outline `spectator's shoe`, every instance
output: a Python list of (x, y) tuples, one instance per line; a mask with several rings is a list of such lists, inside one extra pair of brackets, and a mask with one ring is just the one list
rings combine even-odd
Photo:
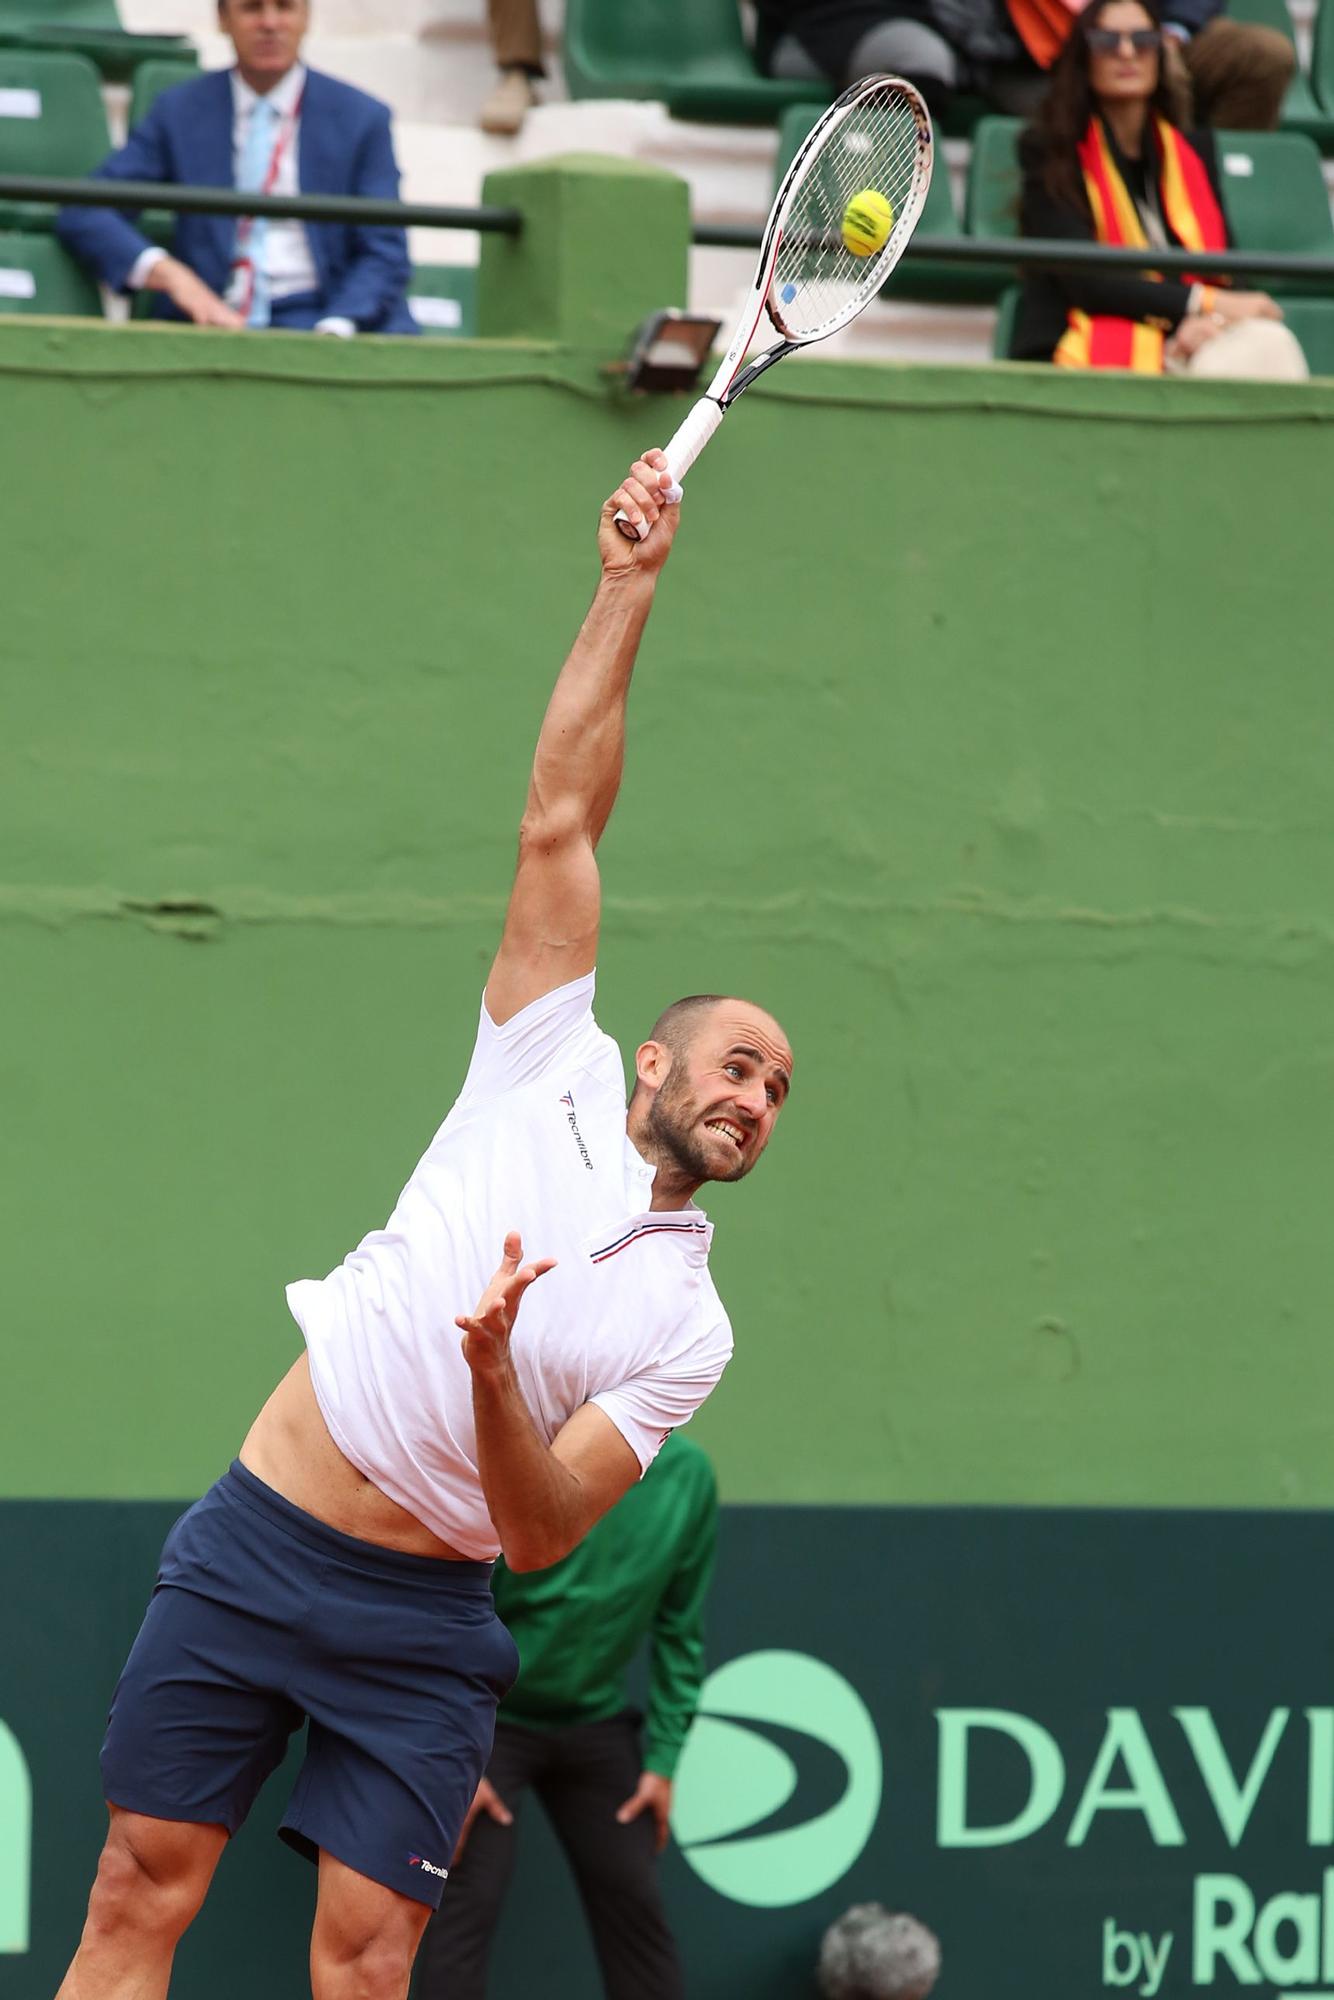
[(509, 68), (504, 70), (483, 105), (480, 116), (482, 130), (495, 135), (512, 136), (518, 133), (529, 110), (537, 100), (532, 80), (524, 69)]

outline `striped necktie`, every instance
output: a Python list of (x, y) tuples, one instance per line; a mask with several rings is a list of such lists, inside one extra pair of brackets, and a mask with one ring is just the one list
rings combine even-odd
[[(250, 111), (238, 177), (239, 188), (244, 191), (262, 192), (269, 171), (279, 120), (278, 112), (267, 96), (258, 96)], [(247, 323), (252, 328), (268, 327), (271, 318), (267, 256), (268, 222), (263, 218), (254, 218), (251, 224), (247, 247), (252, 275), (252, 288)]]

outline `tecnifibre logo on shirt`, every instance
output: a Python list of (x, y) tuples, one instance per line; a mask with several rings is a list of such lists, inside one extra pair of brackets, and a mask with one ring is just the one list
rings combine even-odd
[(593, 1165), (578, 1125), (574, 1105), (572, 1092), (565, 1092), (560, 1099), (560, 1103), (566, 1107), (568, 1123), (584, 1165), (588, 1171), (593, 1171)]
[(687, 1862), (704, 1881), (730, 1900), (756, 1907), (782, 1907), (814, 1898), (845, 1875), (861, 1855), (873, 1830), (882, 1797), (882, 1757), (874, 1722), (856, 1690), (829, 1665), (807, 1654), (775, 1650), (741, 1655), (707, 1679), (677, 1774), (671, 1826)]
[(409, 1855), (408, 1860), (409, 1866), (418, 1867), (426, 1873), (444, 1880), (448, 1877), (448, 1869), (434, 1864), (420, 1855), (415, 1853)]

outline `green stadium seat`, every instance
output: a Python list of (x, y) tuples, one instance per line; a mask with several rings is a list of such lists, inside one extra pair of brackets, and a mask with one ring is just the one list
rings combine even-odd
[[(1334, 122), (1322, 108), (1312, 90), (1311, 83), (1299, 64), (1298, 68), (1284, 100), (1281, 116), (1282, 127), (1306, 132), (1327, 149), (1334, 140)], [(1229, 18), (1241, 22), (1273, 28), (1282, 33), (1296, 47), (1295, 35), (1287, 0), (1229, 0), (1227, 11)]]
[(28, 35), (40, 34), (53, 27), (61, 31), (83, 30), (123, 32), (115, 0), (0, 0), (0, 23), (7, 29), (18, 29)]
[(0, 314), (40, 314), (62, 316), (103, 317), (100, 288), (53, 236), (26, 232), (0, 232)]
[(1021, 287), (1012, 283), (1001, 295), (997, 302), (995, 327), (993, 332), (992, 355), (994, 361), (1009, 360)]
[(622, 98), (662, 100), (674, 116), (705, 121), (772, 122), (791, 104), (812, 100), (812, 82), (771, 79), (759, 74), (744, 36), (736, 0), (601, 0), (566, 0), (563, 67), (571, 98)]
[(187, 36), (129, 33), (121, 24), (115, 0), (0, 0), (0, 44), (25, 46), (82, 54), (95, 63), (103, 76), (114, 81), (127, 81), (138, 63), (155, 56), (168, 57), (192, 50)]
[(1334, 121), (1334, 5), (1331, 0), (1322, 0), (1316, 16), (1313, 38), (1311, 72), (1313, 89), (1323, 115), (1329, 120)]
[[(884, 288), (883, 296), (939, 303), (989, 303), (1009, 276), (1001, 267), (978, 270), (935, 260), (896, 269)], [(963, 236), (952, 198), (948, 168), (943, 151), (938, 149), (927, 199), (918, 230), (921, 234), (950, 238)], [(819, 102), (793, 106), (781, 117), (774, 191), (802, 142), (825, 106)]]
[(1271, 250), (1334, 258), (1334, 227), (1318, 147), (1302, 133), (1218, 132), (1215, 138), (1225, 208), (1235, 243), (1239, 249)]
[(989, 112), (986, 100), (966, 90), (953, 94), (943, 119), (937, 122), (947, 137), (970, 139), (977, 122)]
[[(1301, 132), (1281, 131), (1274, 133), (1217, 133), (1216, 145), (1225, 209), (1237, 249), (1264, 250), (1334, 259), (1334, 229), (1319, 151), (1313, 139)], [(1329, 291), (1321, 280), (1283, 280), (1284, 286), (1300, 293)], [(1261, 281), (1272, 290), (1274, 281)]]
[(1020, 234), (1020, 177), (1017, 148), (1023, 121), (1014, 118), (991, 116), (981, 119), (974, 130), (965, 203), (965, 232), (974, 237), (1013, 238)]
[(138, 63), (133, 71), (129, 111), (129, 124), (132, 129), (141, 122), (158, 96), (178, 83), (192, 80), (201, 73), (197, 60), (192, 55), (173, 58), (152, 58)]
[(799, 147), (825, 108), (826, 100), (818, 99), (792, 105), (783, 113), (779, 122), (777, 151), (774, 176), (774, 191), (786, 173)]
[[(83, 55), (0, 46), (0, 174), (84, 176), (97, 166), (111, 147), (97, 70)], [(56, 211), (50, 205), (0, 203), (0, 226), (50, 227)]]
[(461, 266), (415, 266), (408, 292), (408, 306), (425, 334), (468, 338), (476, 336), (477, 266)]
[(1301, 344), (1313, 376), (1334, 377), (1334, 300), (1280, 296), (1279, 303), (1283, 306), (1286, 322)]

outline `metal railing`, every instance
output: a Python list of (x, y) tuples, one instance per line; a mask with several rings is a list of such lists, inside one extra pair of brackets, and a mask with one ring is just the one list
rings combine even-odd
[(149, 209), (188, 213), (291, 218), (314, 222), (426, 227), (440, 229), (463, 229), (517, 235), (523, 226), (520, 210), (511, 207), (434, 205), (346, 196), (260, 194), (227, 188), (112, 180), (0, 175), (0, 202), (90, 206), (136, 211)]
[[(228, 188), (39, 176), (0, 175), (0, 202), (289, 218), (313, 222), (383, 225), (475, 231), (518, 236), (524, 225), (520, 209), (503, 206), (456, 206), (338, 196), (260, 194)], [(1198, 253), (1175, 249), (1130, 249), (1048, 239), (949, 237), (915, 235), (902, 263), (909, 268), (926, 260), (963, 267), (1001, 264), (1030, 269), (1124, 269), (1141, 273), (1147, 267), (1166, 275), (1201, 272), (1223, 276), (1314, 281), (1334, 297), (1334, 259), (1287, 252), (1238, 251)], [(762, 234), (758, 227), (695, 222), (690, 233), (698, 247), (758, 249)]]
[[(1080, 241), (1014, 237), (994, 238), (942, 236), (915, 234), (901, 262), (908, 267), (927, 260), (965, 267), (1001, 264), (1032, 269), (1123, 269), (1141, 274), (1147, 268), (1165, 274), (1209, 273), (1224, 276), (1261, 276), (1322, 280), (1334, 296), (1334, 259), (1287, 252), (1236, 251), (1200, 253), (1178, 249), (1127, 249)], [(751, 226), (698, 223), (692, 226), (692, 240), (697, 246), (742, 249), (759, 248), (762, 231)]]

